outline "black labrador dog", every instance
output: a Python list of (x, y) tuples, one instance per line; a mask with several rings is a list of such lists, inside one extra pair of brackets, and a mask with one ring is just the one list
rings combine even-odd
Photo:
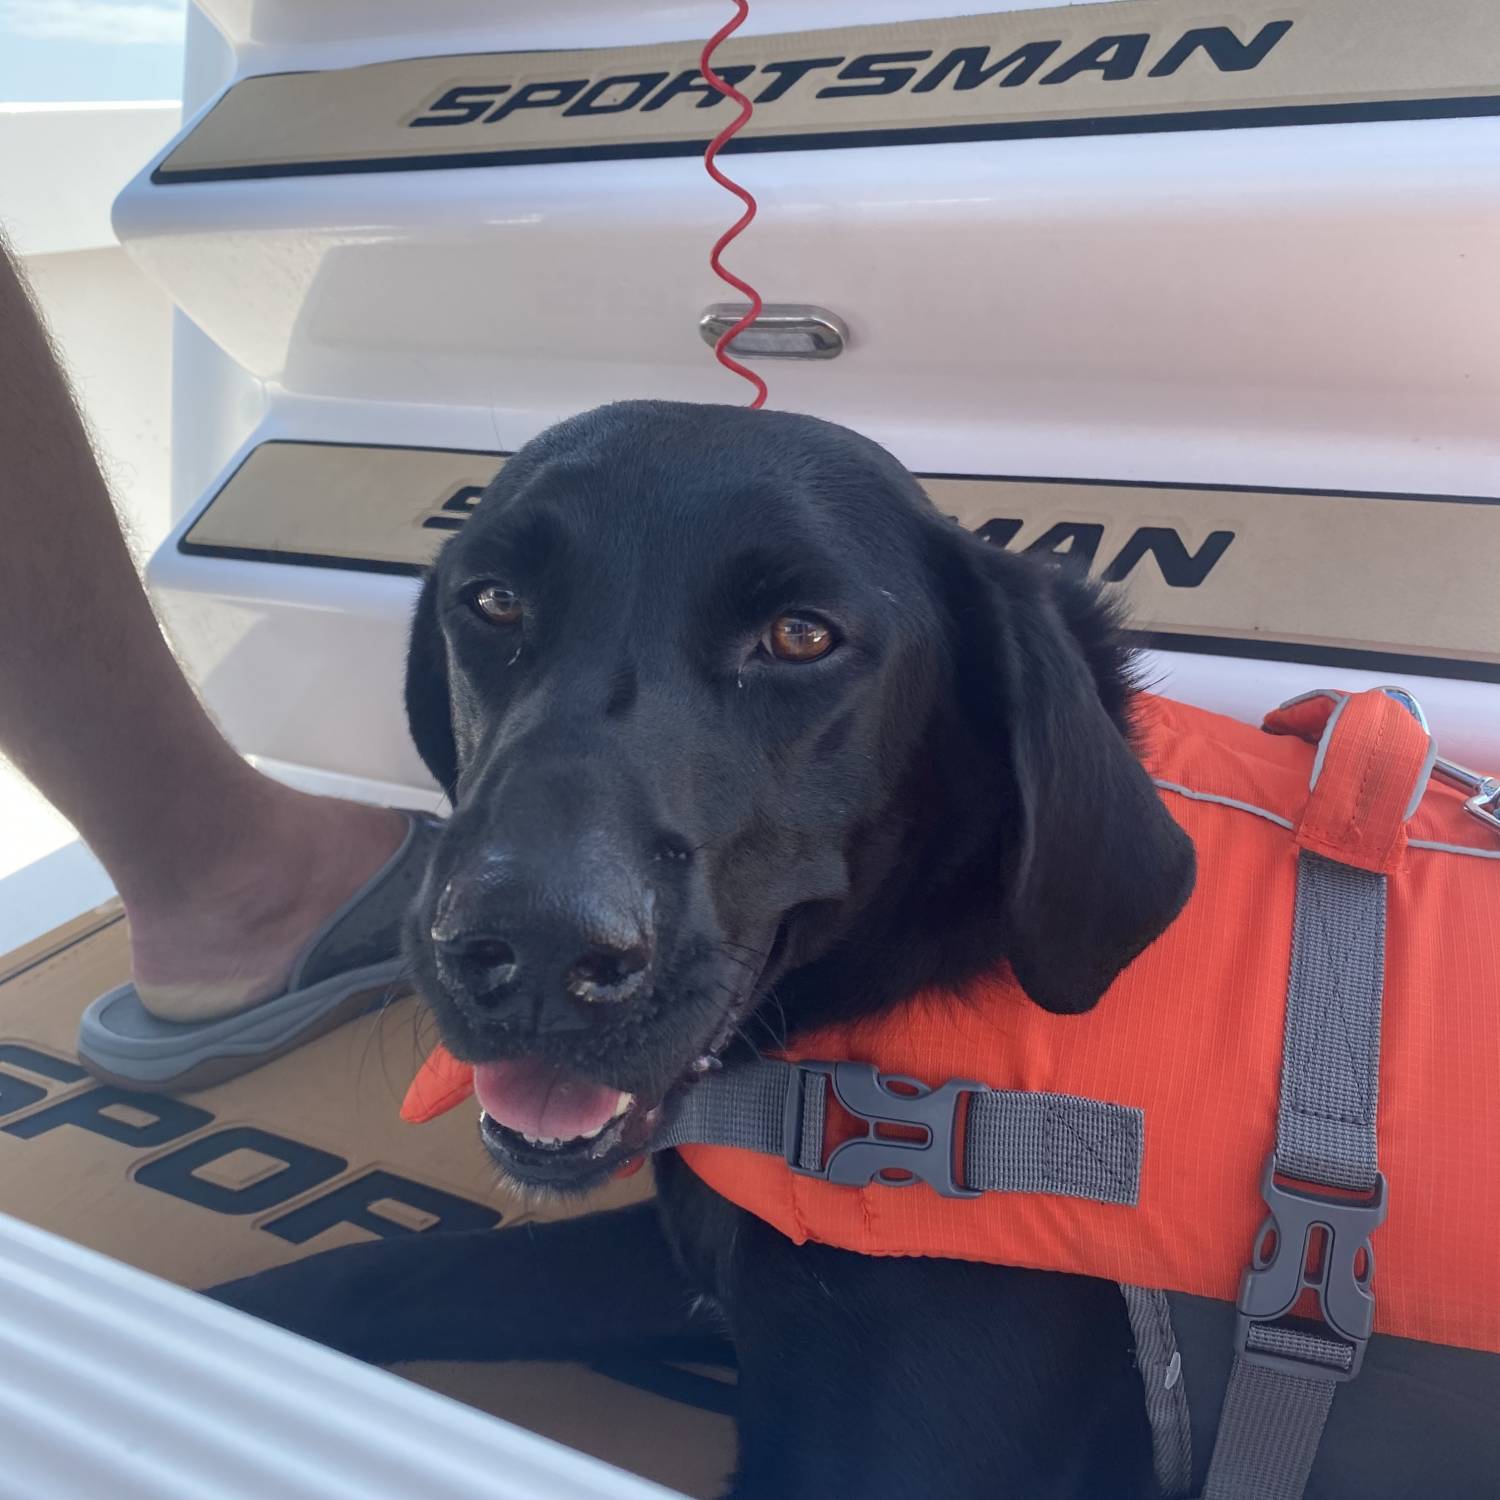
[[(426, 578), (412, 632), (406, 704), (418, 749), (455, 806), (409, 926), (418, 983), (452, 1051), (476, 1064), (483, 1143), (513, 1182), (553, 1192), (584, 1192), (649, 1148), (675, 1098), (720, 1056), (774, 1046), (803, 1027), (895, 1007), (920, 987), (953, 986), (1006, 962), (1037, 1005), (1083, 1012), (1180, 911), (1194, 880), (1193, 847), (1162, 808), (1130, 745), (1130, 660), (1112, 612), (1081, 577), (986, 544), (937, 511), (911, 476), (873, 441), (804, 415), (629, 401), (553, 427), (509, 461)], [(725, 1331), (740, 1368), (738, 1497), (1147, 1496), (1154, 1493), (1149, 1435), (1122, 1297), (1113, 1286), (1076, 1277), (925, 1259), (872, 1258), (790, 1241), (713, 1193), (669, 1152), (657, 1158), (658, 1205), (527, 1234), (417, 1237), (335, 1252), (222, 1290), (222, 1297), (368, 1358), (590, 1356), (629, 1346), (704, 1354)]]

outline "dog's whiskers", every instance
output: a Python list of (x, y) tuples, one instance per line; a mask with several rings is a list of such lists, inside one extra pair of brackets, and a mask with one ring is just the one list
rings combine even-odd
[[(383, 1080), (388, 1096), (398, 1098), (405, 1094), (406, 1082), (397, 1083), (390, 1076), (390, 1060), (385, 1044), (386, 1028), (398, 1003), (411, 998), (415, 976), (414, 966), (408, 961), (384, 991), (378, 1003), (368, 1015), (356, 1068), (356, 1080), (362, 1091), (372, 1049), (376, 1049), (381, 1059)], [(426, 1011), (424, 1006), (413, 1006), (415, 1036), (416, 1017)], [(414, 1066), (422, 1054), (414, 1054)]]

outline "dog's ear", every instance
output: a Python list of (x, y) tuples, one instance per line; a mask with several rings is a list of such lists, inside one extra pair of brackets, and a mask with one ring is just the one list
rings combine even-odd
[(1127, 659), (1110, 609), (1084, 579), (1055, 567), (963, 537), (961, 543), (982, 580), (981, 641), (971, 642), (970, 679), (960, 690), (985, 697), (978, 712), (991, 718), (991, 742), (1004, 744), (1012, 792), (1015, 850), (1007, 899), (1007, 955), (1018, 983), (1035, 1002), (1054, 1013), (1080, 1013), (1093, 1007), (1121, 970), (1171, 923), (1191, 892), (1195, 871), (1194, 846), (1163, 806), (1121, 727), (1128, 704)]
[(455, 797), (458, 774), (457, 750), (452, 724), (446, 644), (437, 618), (434, 569), (427, 572), (412, 620), (405, 676), (405, 702), (409, 731), (423, 762), (451, 800)]

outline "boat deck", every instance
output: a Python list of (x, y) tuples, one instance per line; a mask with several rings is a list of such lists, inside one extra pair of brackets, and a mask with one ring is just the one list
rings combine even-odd
[[(78, 1066), (72, 1043), (82, 1006), (128, 976), (128, 933), (118, 903), (111, 900), (0, 959), (0, 1279), (4, 1276), (6, 1214), (185, 1288), (201, 1288), (373, 1235), (355, 1217), (389, 1235), (494, 1223), (504, 1230), (567, 1215), (567, 1209), (524, 1202), (498, 1188), (465, 1110), (417, 1129), (400, 1123), (396, 1110), (418, 1057), (414, 999), (400, 999), (246, 1077), (178, 1099), (138, 1094), (98, 1084)], [(733, 1454), (732, 1423), (710, 1407), (725, 1405), (721, 1380), (713, 1373), (643, 1363), (608, 1376), (575, 1365), (422, 1363), (401, 1367), (406, 1378), (650, 1480), (704, 1500), (719, 1493)], [(649, 1172), (593, 1196), (590, 1211), (619, 1207), (650, 1195)], [(602, 1486), (524, 1491), (560, 1496), (661, 1494), (602, 1482)], [(133, 1493), (123, 1459), (110, 1492)], [(0, 1335), (0, 1362), (17, 1369)]]

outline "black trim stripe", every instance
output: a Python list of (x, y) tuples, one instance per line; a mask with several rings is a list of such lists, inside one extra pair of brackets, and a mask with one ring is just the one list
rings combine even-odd
[[(634, 1388), (697, 1410), (724, 1416), (735, 1416), (739, 1407), (737, 1382), (732, 1378), (722, 1379), (678, 1366), (665, 1360), (627, 1354), (601, 1357), (589, 1361), (588, 1368), (599, 1374)], [(726, 1375), (732, 1377), (733, 1372), (726, 1366)]]
[(426, 571), (421, 565), (387, 560), (353, 558), (225, 545), (189, 542), (185, 537), (177, 543), (177, 550), (185, 555), (299, 567), (307, 567), (420, 578)]
[(124, 920), (124, 912), (117, 898), (111, 898), (99, 907), (62, 924), (29, 943), (23, 944), (0, 959), (0, 987), (55, 960)]
[(1311, 489), (1289, 486), (1118, 479), (1074, 476), (1070, 477), (924, 471), (915, 477), (926, 480), (1104, 488), (1256, 495), (1281, 495), (1305, 498), (1351, 499), (1411, 503), (1435, 503), (1500, 507), (1500, 496), (1455, 495), (1433, 492), (1378, 492), (1330, 488)]
[[(1442, 99), (1381, 100), (1319, 105), (1292, 105), (964, 125), (801, 133), (736, 139), (726, 145), (724, 154), (780, 152), (1184, 132), (1481, 117), (1500, 115), (1500, 95), (1481, 95)], [(304, 162), (254, 164), (233, 167), (168, 170), (163, 164), (152, 171), (151, 182), (160, 185), (217, 181), (637, 159), (677, 158), (701, 155), (709, 141), (704, 139), (579, 147), (555, 147)]]
[[(271, 445), (309, 447), (344, 448), (362, 450), (405, 452), (428, 452), (470, 455), (478, 457), (509, 458), (514, 456), (514, 450), (496, 450), (444, 444), (401, 443), (304, 438), (296, 437), (274, 437), (260, 441), (246, 453), (229, 477), (230, 480), (260, 448)], [(227, 479), (219, 492), (229, 484)]]
[(1380, 672), (1391, 670), (1412, 672), (1431, 677), (1500, 684), (1500, 664), (1470, 661), (1424, 655), (1310, 644), (1281, 642), (1259, 638), (1225, 637), (1158, 631), (1126, 631), (1128, 637), (1137, 647), (1168, 652), (1346, 668), (1353, 670)]

